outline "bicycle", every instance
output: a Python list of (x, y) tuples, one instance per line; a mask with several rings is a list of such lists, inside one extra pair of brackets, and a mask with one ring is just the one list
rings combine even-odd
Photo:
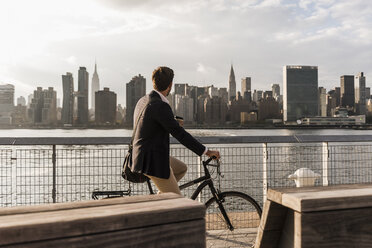
[[(205, 203), (206, 207), (206, 219), (207, 239), (208, 247), (216, 247), (221, 245), (221, 247), (227, 247), (240, 245), (243, 246), (254, 243), (262, 212), (261, 208), (257, 202), (250, 196), (244, 193), (236, 191), (230, 191), (222, 192), (214, 186), (214, 182), (208, 167), (216, 167), (218, 176), (222, 176), (220, 169), (220, 164), (217, 159), (217, 164), (209, 164), (214, 158), (210, 158), (202, 162), (204, 170), (204, 175), (180, 186), (180, 190), (199, 184), (190, 199), (196, 200), (199, 195), (206, 186), (209, 186), (212, 197)], [(92, 193), (92, 199), (98, 199), (98, 196), (115, 197), (126, 195), (131, 195), (131, 190), (125, 191), (96, 191)], [(151, 195), (154, 194), (150, 181), (148, 179), (147, 184)]]

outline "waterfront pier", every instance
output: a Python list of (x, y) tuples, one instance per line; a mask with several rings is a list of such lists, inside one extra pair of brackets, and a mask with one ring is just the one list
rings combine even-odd
[[(121, 177), (121, 167), (128, 148), (130, 137), (105, 137), (81, 138), (76, 137), (46, 138), (10, 138), (0, 138), (1, 151), (0, 149), (0, 205), (4, 208), (15, 206), (23, 206), (53, 203), (79, 202), (91, 199), (92, 191), (125, 191), (132, 195), (145, 195), (149, 194), (146, 184), (134, 184), (124, 181)], [(314, 181), (315, 186), (324, 186), (361, 184), (372, 183), (372, 135), (332, 135), (328, 136), (312, 135), (291, 135), (287, 136), (251, 136), (197, 137), (200, 141), (212, 149), (218, 149), (222, 155), (221, 176), (214, 170), (213, 177), (217, 188), (224, 191), (234, 190), (244, 192), (253, 198), (263, 207), (268, 197), (268, 190), (274, 188), (295, 188), (295, 182), (287, 177), (300, 168), (308, 168), (321, 176)], [(201, 158), (186, 149), (171, 138), (171, 155), (185, 162), (188, 166), (188, 171), (185, 177), (180, 183), (192, 180), (200, 176), (202, 172)], [(209, 192), (202, 192), (197, 200), (204, 204), (211, 196)], [(190, 197), (195, 188), (183, 190), (184, 197)], [(252, 246), (256, 237), (250, 237)], [(206, 212), (207, 219), (214, 216)]]

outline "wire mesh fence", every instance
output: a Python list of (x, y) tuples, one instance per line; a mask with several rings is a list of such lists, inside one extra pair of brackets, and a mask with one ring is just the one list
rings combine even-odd
[(12, 201), (12, 197), (15, 195), (12, 192), (12, 162), (13, 164), (12, 155), (12, 150), (10, 149), (1, 149), (0, 152), (0, 206), (11, 206)]
[[(0, 206), (7, 206), (26, 205), (87, 200), (91, 199), (92, 191), (117, 191), (130, 189), (133, 195), (148, 194), (147, 184), (134, 184), (124, 181), (121, 177), (121, 168), (124, 156), (127, 152), (127, 144), (119, 145), (56, 145), (26, 146), (4, 146), (0, 151)], [(314, 180), (315, 185), (328, 185), (372, 182), (372, 143), (268, 143), (240, 144), (228, 143), (207, 145), (211, 149), (218, 149), (222, 155), (221, 177), (215, 171), (212, 175), (216, 187), (223, 191), (238, 191), (246, 193), (256, 200), (262, 207), (265, 195), (265, 187), (295, 187), (295, 181), (289, 178), (300, 168), (308, 168), (318, 176)], [(203, 174), (200, 158), (182, 146), (174, 143), (171, 147), (171, 155), (188, 164), (188, 172), (179, 184), (190, 181), (199, 177)], [(206, 202), (210, 197), (209, 190), (204, 190), (199, 197), (199, 201)], [(190, 197), (198, 185), (184, 189), (184, 195)]]

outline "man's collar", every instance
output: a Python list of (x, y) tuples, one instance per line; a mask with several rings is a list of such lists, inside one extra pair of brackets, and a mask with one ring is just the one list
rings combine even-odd
[(158, 93), (161, 98), (162, 101), (168, 104), (169, 104), (169, 102), (167, 98), (161, 93), (158, 91), (154, 89), (155, 92)]

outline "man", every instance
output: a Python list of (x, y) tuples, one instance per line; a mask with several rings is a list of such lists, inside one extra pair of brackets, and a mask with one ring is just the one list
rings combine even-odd
[(152, 78), (154, 90), (139, 100), (134, 111), (134, 125), (138, 125), (134, 136), (132, 157), (133, 161), (133, 171), (143, 173), (151, 179), (161, 193), (170, 192), (181, 194), (177, 182), (185, 175), (187, 168), (185, 164), (179, 160), (170, 156), (169, 133), (182, 144), (195, 153), (200, 156), (204, 154), (210, 157), (220, 158), (219, 152), (209, 150), (184, 130), (175, 119), (172, 110), (166, 97), (171, 91), (174, 74), (172, 69), (165, 67), (159, 67), (153, 71)]

